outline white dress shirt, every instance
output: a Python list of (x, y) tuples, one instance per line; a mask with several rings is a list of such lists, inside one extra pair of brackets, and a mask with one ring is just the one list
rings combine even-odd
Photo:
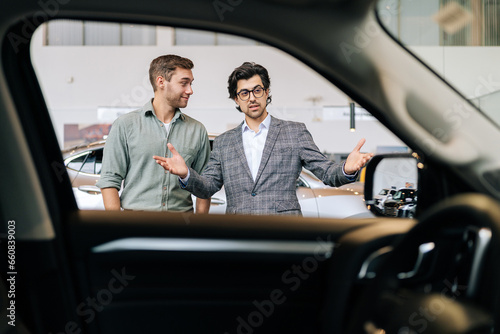
[(264, 121), (260, 124), (257, 132), (250, 129), (246, 121), (246, 119), (242, 125), (242, 136), (244, 151), (252, 176), (255, 181), (261, 161), (266, 140), (271, 121), (271, 117), (268, 114)]

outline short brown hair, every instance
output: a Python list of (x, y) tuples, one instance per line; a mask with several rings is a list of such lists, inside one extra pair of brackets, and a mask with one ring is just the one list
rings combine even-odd
[(159, 76), (163, 76), (169, 82), (177, 67), (191, 70), (194, 66), (193, 62), (189, 59), (175, 55), (164, 55), (156, 58), (151, 62), (149, 72), (149, 78), (155, 92), (157, 90), (156, 83), (156, 78)]

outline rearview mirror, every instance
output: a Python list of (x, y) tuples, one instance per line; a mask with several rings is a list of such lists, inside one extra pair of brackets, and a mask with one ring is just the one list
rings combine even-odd
[(408, 154), (386, 154), (373, 156), (366, 169), (365, 180), (365, 202), (370, 211), (379, 216), (404, 217), (414, 218), (417, 212), (418, 160), (414, 155)]

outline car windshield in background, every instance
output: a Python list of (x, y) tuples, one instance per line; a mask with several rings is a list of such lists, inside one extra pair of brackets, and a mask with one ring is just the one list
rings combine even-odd
[[(210, 134), (221, 134), (240, 125), (244, 118), (227, 95), (227, 80), (230, 73), (245, 61), (259, 62), (268, 69), (271, 80), (272, 103), (267, 106), (268, 113), (277, 118), (304, 123), (319, 149), (329, 159), (337, 163), (345, 160), (361, 138), (367, 139), (362, 152), (409, 152), (408, 147), (362, 107), (311, 69), (277, 49), (249, 39), (212, 32), (166, 27), (69, 20), (54, 20), (42, 25), (36, 32), (31, 44), (33, 62), (55, 129), (79, 209), (103, 209), (102, 196), (95, 184), (100, 178), (104, 144), (114, 121), (120, 116), (138, 109), (154, 96), (147, 69), (152, 59), (163, 54), (177, 54), (193, 60), (195, 84), (187, 106), (182, 112), (201, 122)], [(314, 217), (345, 217), (370, 215), (364, 204), (362, 172), (355, 182), (336, 188), (326, 186), (312, 174), (304, 171), (297, 181), (297, 195), (304, 215)], [(227, 198), (223, 192), (214, 197), (210, 212), (224, 213)], [(300, 76), (300, 80), (291, 80), (290, 73)], [(123, 52), (125, 45), (129, 51)]]
[[(426, 0), (422, 1), (406, 0), (379, 0), (377, 9), (377, 13), (381, 23), (395, 39), (402, 43), (483, 112), (498, 125), (500, 124), (500, 67), (497, 62), (500, 57), (500, 1), (450, 0)], [(456, 110), (455, 114), (449, 114), (450, 121), (457, 121), (456, 117), (467, 117), (467, 110)]]
[(404, 190), (400, 190), (397, 192), (395, 194), (392, 198), (392, 199), (397, 200), (404, 200), (407, 198), (414, 198), (416, 191), (412, 189), (402, 189)]
[(388, 189), (384, 189), (380, 191), (379, 194), (380, 195), (384, 195), (388, 194), (389, 190)]

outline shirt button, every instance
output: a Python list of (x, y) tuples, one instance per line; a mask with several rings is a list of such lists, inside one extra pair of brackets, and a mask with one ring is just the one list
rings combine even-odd
[(256, 193), (252, 193), (251, 195), (255, 197), (256, 195)]
[(169, 173), (167, 172), (169, 171), (165, 170), (165, 174)]
[(165, 206), (165, 203), (161, 204), (164, 206)]
[(167, 189), (166, 185), (164, 188), (163, 186), (163, 190), (166, 190)]

